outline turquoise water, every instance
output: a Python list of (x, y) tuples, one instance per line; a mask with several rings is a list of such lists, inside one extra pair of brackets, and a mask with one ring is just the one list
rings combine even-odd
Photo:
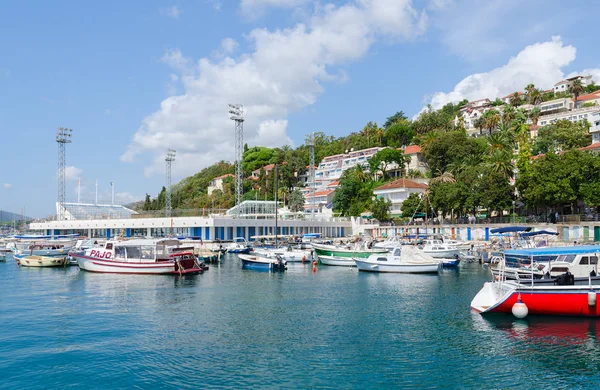
[(462, 264), (458, 270), (446, 270), (440, 275), (366, 274), (344, 268), (321, 266), (314, 275), (309, 265), (291, 264), (285, 275), (242, 270), (239, 259), (227, 256), (221, 266), (213, 266), (203, 275), (183, 277), (93, 274), (81, 272), (75, 267), (64, 269), (18, 268), (12, 259), (0, 264), (0, 389), (51, 388), (203, 388), (207, 387), (276, 388), (517, 388), (597, 388), (600, 383), (600, 355), (598, 326), (595, 320), (532, 317), (524, 321), (503, 315), (489, 320), (469, 311), (469, 303), (487, 278), (486, 270), (477, 264)]

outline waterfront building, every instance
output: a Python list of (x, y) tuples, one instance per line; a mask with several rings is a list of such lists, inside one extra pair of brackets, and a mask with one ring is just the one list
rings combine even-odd
[(600, 108), (600, 90), (584, 95), (580, 95), (577, 100), (577, 108), (583, 108), (584, 104), (586, 106), (599, 106)]
[(400, 216), (402, 213), (401, 206), (404, 200), (405, 200), (413, 193), (423, 193), (427, 190), (428, 186), (423, 182), (401, 178), (378, 187), (373, 190), (374, 195), (385, 200), (389, 200), (391, 202), (392, 206), (390, 211), (392, 216)]
[(207, 188), (207, 192), (210, 196), (214, 190), (219, 190), (223, 191), (223, 183), (224, 179), (228, 178), (232, 178), (235, 176), (232, 174), (224, 174), (226, 175), (219, 176), (212, 179)]
[[(169, 218), (152, 214), (138, 214), (129, 209), (131, 213), (105, 218), (100, 213), (90, 217), (83, 213), (77, 214), (77, 218), (58, 221), (44, 221), (31, 223), (28, 228), (41, 234), (53, 236), (64, 234), (79, 234), (90, 237), (146, 237), (191, 236), (201, 238), (206, 241), (223, 240), (231, 240), (236, 237), (245, 237), (248, 241), (252, 236), (275, 234), (274, 202), (254, 201), (246, 201), (242, 203), (242, 211), (241, 215), (226, 214), (211, 214), (204, 210), (186, 210), (187, 216), (176, 216)], [(281, 217), (278, 223), (277, 233), (283, 235), (300, 235), (306, 233), (320, 233), (325, 237), (344, 237), (352, 234), (352, 224), (348, 218), (318, 215), (306, 219), (304, 215), (289, 214)], [(121, 206), (112, 207), (126, 209)]]
[(70, 221), (74, 220), (93, 219), (131, 218), (138, 213), (121, 205), (96, 204), (78, 203), (62, 203), (57, 202), (56, 205), (57, 211), (57, 215), (62, 215), (64, 219)]

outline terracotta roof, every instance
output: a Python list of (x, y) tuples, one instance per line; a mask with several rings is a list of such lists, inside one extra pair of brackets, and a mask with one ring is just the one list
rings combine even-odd
[(407, 179), (402, 178), (397, 180), (396, 180), (374, 189), (374, 191), (391, 189), (402, 188), (425, 189), (429, 187), (425, 184), (420, 183)]
[(418, 145), (409, 145), (411, 146), (407, 146), (404, 150), (404, 154), (410, 154), (421, 153), (421, 147)]
[(600, 143), (594, 143), (585, 147), (580, 148), (578, 149), (582, 151), (593, 150), (600, 149)]
[[(315, 197), (317, 196), (321, 196), (328, 195), (334, 192), (334, 190), (325, 190), (323, 191), (319, 191), (315, 192)], [(308, 193), (307, 196), (309, 196), (312, 194)]]
[(340, 183), (339, 181), (335, 181), (327, 185), (327, 187), (337, 187)]
[(222, 175), (214, 178), (213, 180), (222, 179), (228, 177), (234, 177), (234, 175), (232, 174), (224, 174), (226, 175)]
[[(514, 94), (515, 93), (510, 93), (512, 94), (509, 94), (503, 97), (502, 99), (504, 99), (512, 97)], [(518, 92), (517, 92), (519, 96), (521, 96), (525, 94), (525, 93), (520, 91)]]
[(580, 95), (577, 99), (577, 101), (588, 100), (592, 99), (596, 99), (600, 98), (600, 90), (587, 94), (584, 95)]

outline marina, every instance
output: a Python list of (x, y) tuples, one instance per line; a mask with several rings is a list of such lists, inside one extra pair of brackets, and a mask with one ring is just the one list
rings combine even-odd
[[(182, 276), (98, 274), (80, 271), (75, 267), (38, 269), (17, 267), (12, 258), (0, 264), (2, 304), (0, 308), (0, 327), (11, 330), (0, 334), (0, 367), (10, 388), (29, 388), (45, 382), (56, 387), (94, 387), (100, 380), (114, 387), (150, 387), (158, 382), (169, 388), (197, 388), (202, 377), (202, 387), (336, 387), (353, 388), (376, 387), (411, 387), (510, 388), (520, 386), (525, 376), (531, 388), (562, 388), (587, 387), (600, 381), (596, 358), (600, 351), (600, 328), (596, 319), (529, 316), (526, 320), (517, 320), (511, 315), (485, 317), (470, 310), (469, 303), (485, 281), (489, 280), (489, 271), (478, 263), (463, 263), (456, 269), (443, 269), (438, 276), (360, 272), (355, 268), (319, 266), (315, 274), (310, 264), (290, 263), (285, 273), (268, 273), (245, 270), (235, 255), (226, 254), (221, 264), (200, 275)], [(570, 364), (550, 364), (558, 355)]]

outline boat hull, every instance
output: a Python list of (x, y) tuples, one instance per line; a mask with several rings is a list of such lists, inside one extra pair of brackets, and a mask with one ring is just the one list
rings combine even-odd
[(354, 259), (355, 263), (359, 271), (389, 273), (439, 273), (440, 263), (422, 264), (383, 264), (364, 260)]
[(250, 253), (251, 249), (252, 248), (237, 248), (235, 249), (228, 249), (227, 251), (228, 253), (237, 254), (246, 254)]
[(21, 266), (28, 267), (61, 267), (66, 265), (67, 261), (66, 257), (56, 257), (34, 256), (26, 256), (17, 258), (17, 260)]
[(348, 266), (352, 267), (356, 266), (355, 260), (351, 258), (331, 256), (323, 255), (319, 255), (318, 258), (322, 264), (330, 266)]
[(450, 259), (455, 257), (459, 255), (460, 251), (459, 249), (436, 250), (428, 250), (424, 249), (423, 252), (431, 256), (431, 257), (443, 259)]
[(341, 258), (347, 258), (350, 260), (353, 258), (368, 258), (370, 255), (380, 253), (387, 253), (386, 249), (361, 250), (357, 250), (338, 248), (326, 245), (313, 244), (313, 248), (316, 256), (325, 256)]
[(195, 274), (200, 273), (204, 270), (188, 262), (182, 262), (180, 266), (174, 261), (140, 262), (120, 262), (116, 261), (99, 259), (85, 256), (76, 255), (77, 262), (81, 270), (84, 270), (89, 272), (106, 273), (135, 274), (175, 274), (179, 275), (184, 274)]
[(265, 271), (283, 271), (287, 269), (285, 261), (281, 262), (277, 259), (273, 258), (268, 258), (259, 256), (247, 255), (238, 256), (242, 262), (242, 267), (246, 269), (258, 270)]
[(545, 315), (591, 317), (600, 317), (599, 302), (593, 305), (589, 305), (588, 296), (591, 287), (584, 285), (560, 286), (527, 286), (514, 283), (504, 283), (509, 287), (498, 288), (500, 282), (487, 282), (471, 303), (472, 309), (483, 314), (492, 313), (502, 313), (511, 314), (513, 306), (520, 297), (522, 302), (527, 306), (529, 315)]

